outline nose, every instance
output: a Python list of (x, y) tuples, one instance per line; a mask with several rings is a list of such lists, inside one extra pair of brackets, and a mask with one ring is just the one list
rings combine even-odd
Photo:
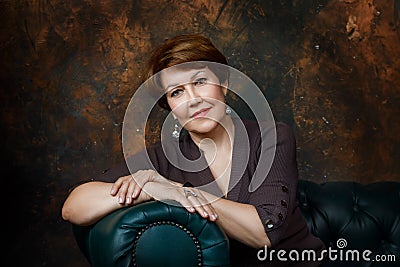
[(201, 103), (204, 100), (198, 94), (196, 91), (196, 90), (192, 84), (188, 84), (186, 90), (186, 91), (188, 94), (189, 99), (188, 100), (188, 105), (190, 106), (194, 106)]

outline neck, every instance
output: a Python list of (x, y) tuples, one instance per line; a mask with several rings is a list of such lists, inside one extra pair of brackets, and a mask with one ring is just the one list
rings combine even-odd
[(195, 144), (202, 150), (207, 150), (210, 146), (214, 147), (215, 146), (219, 147), (227, 145), (231, 146), (233, 144), (234, 136), (234, 125), (231, 116), (225, 116), (223, 122), (222, 120), (215, 129), (211, 132), (204, 134), (200, 133), (196, 133), (190, 132), (190, 135)]

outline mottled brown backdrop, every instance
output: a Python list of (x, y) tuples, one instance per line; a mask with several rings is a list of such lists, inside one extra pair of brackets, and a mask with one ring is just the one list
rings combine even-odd
[(74, 242), (69, 224), (62, 221), (60, 214), (61, 205), (70, 187), (98, 173), (112, 164), (123, 160), (121, 149), (121, 125), (126, 107), (131, 97), (140, 84), (142, 70), (151, 50), (166, 38), (183, 33), (201, 33), (211, 38), (228, 58), (230, 64), (252, 78), (265, 94), (277, 119), (288, 123), (295, 131), (298, 143), (298, 159), (301, 178), (318, 182), (345, 180), (367, 183), (382, 180), (400, 180), (400, 123), (400, 65), (399, 0), (345, 0), (217, 1), (105, 0), (4, 0), (0, 2), (1, 56), (1, 153), (3, 190), (3, 244), (7, 246), (4, 266), (88, 266)]

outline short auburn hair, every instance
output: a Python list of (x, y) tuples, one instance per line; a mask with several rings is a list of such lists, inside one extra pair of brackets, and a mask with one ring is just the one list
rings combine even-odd
[[(205, 61), (218, 63), (226, 65), (228, 64), (226, 58), (214, 45), (208, 38), (198, 34), (184, 34), (168, 39), (160, 46), (153, 51), (147, 66), (145, 73), (145, 80), (150, 79), (151, 77), (164, 69), (180, 64), (189, 62), (200, 61)], [(220, 82), (225, 82), (229, 77), (229, 72), (228, 68), (213, 68), (211, 64), (210, 69), (219, 78)], [(162, 108), (170, 110), (165, 93), (157, 102)], [(207, 66), (205, 65), (200, 65), (199, 68)]]

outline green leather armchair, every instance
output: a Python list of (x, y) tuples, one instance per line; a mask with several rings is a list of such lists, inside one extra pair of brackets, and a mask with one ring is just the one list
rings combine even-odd
[[(93, 226), (87, 227), (73, 226), (76, 239), (82, 251), (92, 266), (119, 266), (123, 267), (134, 266), (168, 267), (193, 266), (229, 266), (229, 243), (227, 237), (218, 225), (200, 217), (197, 213), (191, 214), (181, 207), (156, 201), (142, 204), (134, 207), (124, 208), (114, 212), (105, 217)], [(319, 184), (310, 181), (300, 180), (298, 185), (297, 196), (299, 207), (312, 233), (320, 238), (329, 247), (336, 249), (340, 240), (347, 242), (345, 249), (372, 250), (371, 259), (378, 255), (392, 256), (392, 261), (379, 262), (375, 261), (364, 261), (350, 262), (352, 266), (362, 267), (387, 266), (399, 266), (400, 258), (400, 182), (378, 182), (370, 184), (363, 184), (355, 182), (330, 182)], [(331, 262), (333, 266), (349, 266), (344, 262)]]
[(80, 249), (93, 267), (108, 267), (112, 266), (121, 267), (135, 266), (142, 267), (161, 267), (192, 266), (218, 267), (229, 266), (229, 242), (227, 237), (218, 225), (203, 218), (196, 213), (190, 213), (176, 203), (168, 203), (153, 201), (134, 206), (120, 209), (104, 217), (94, 225), (85, 227), (73, 225), (74, 234)]

